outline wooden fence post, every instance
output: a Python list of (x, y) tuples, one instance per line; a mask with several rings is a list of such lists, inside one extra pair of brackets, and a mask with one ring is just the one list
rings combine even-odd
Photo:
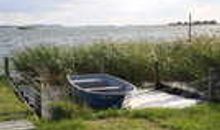
[[(100, 73), (104, 73), (105, 71), (105, 56), (104, 55), (100, 57), (103, 57), (99, 60), (101, 60), (99, 64), (100, 64)], [(105, 46), (103, 46), (102, 49), (105, 50)]]
[(51, 119), (50, 106), (49, 108), (50, 102), (50, 101), (48, 93), (48, 88), (46, 87), (48, 87), (45, 83), (41, 83), (41, 116), (43, 119), (50, 120)]
[(189, 16), (189, 28), (188, 32), (189, 40), (190, 44), (192, 41), (192, 15), (190, 11)]
[(212, 81), (214, 77), (213, 76), (213, 68), (211, 68), (209, 69), (208, 80), (208, 100), (210, 100), (211, 101), (213, 97), (211, 96), (213, 96), (212, 93), (213, 89), (212, 91), (213, 83), (213, 81)]
[(104, 58), (101, 59), (100, 68), (100, 72), (102, 73), (106, 72), (105, 71)]
[(9, 69), (9, 59), (10, 58), (6, 57), (4, 59), (4, 69), (6, 77), (9, 77), (10, 76)]
[(154, 76), (155, 75), (154, 79), (155, 77), (155, 83), (156, 87), (160, 87), (160, 81), (159, 68), (159, 62), (157, 61), (156, 60), (155, 64), (154, 68), (155, 66), (154, 70), (155, 68), (154, 72), (155, 70), (154, 74), (155, 72)]

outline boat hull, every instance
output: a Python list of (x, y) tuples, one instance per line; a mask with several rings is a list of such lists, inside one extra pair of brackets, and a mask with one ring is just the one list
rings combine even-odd
[(124, 98), (126, 94), (135, 89), (135, 86), (131, 84), (126, 81), (116, 77), (106, 74), (89, 74), (87, 75), (76, 75), (70, 76), (69, 75), (68, 80), (71, 85), (71, 89), (73, 96), (74, 99), (77, 103), (89, 105), (87, 106), (97, 109), (116, 108), (120, 108), (122, 105)]
[(102, 95), (104, 94), (88, 93), (87, 92), (80, 90), (74, 89), (73, 92), (74, 96), (74, 100), (78, 103), (82, 104), (86, 105), (85, 104), (89, 106), (90, 107), (98, 109), (115, 108), (120, 108), (124, 99), (125, 95), (107, 95), (109, 94)]

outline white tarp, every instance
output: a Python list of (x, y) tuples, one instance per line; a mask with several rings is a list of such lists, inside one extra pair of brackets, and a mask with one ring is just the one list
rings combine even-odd
[(124, 101), (123, 104), (123, 108), (131, 109), (135, 109), (152, 108), (183, 108), (192, 106), (198, 103), (200, 101), (196, 99), (191, 99), (179, 96), (166, 93), (161, 91), (155, 90), (150, 90), (146, 89), (144, 90), (137, 90), (132, 92), (126, 96)]

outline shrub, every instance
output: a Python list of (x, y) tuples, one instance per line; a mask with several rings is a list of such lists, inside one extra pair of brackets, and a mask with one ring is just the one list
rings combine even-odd
[(89, 107), (85, 106), (80, 106), (76, 104), (69, 102), (56, 102), (51, 104), (50, 104), (52, 120), (59, 120), (65, 118), (79, 118), (88, 116), (92, 111)]

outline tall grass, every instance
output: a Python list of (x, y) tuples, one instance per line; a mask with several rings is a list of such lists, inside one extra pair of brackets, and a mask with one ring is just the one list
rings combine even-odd
[(63, 47), (43, 46), (37, 46), (39, 47), (32, 48), (28, 48), (23, 51), (16, 54), (16, 55), (13, 59), (14, 64), (17, 70), (18, 70), (24, 74), (25, 74), (34, 78), (39, 77), (43, 79), (52, 84), (58, 84), (63, 83), (64, 79), (64, 75), (72, 70), (73, 70), (72, 62), (68, 63), (73, 60), (74, 57), (70, 56), (69, 52)]
[(195, 38), (192, 43), (187, 43), (186, 41), (182, 40), (171, 42), (152, 43), (138, 42), (117, 43), (107, 42), (74, 47), (61, 47), (41, 46), (33, 48), (28, 48), (21, 52), (16, 53), (14, 59), (14, 63), (17, 70), (25, 73), (43, 77), (53, 82), (54, 81), (64, 82), (65, 75), (68, 73), (73, 73), (77, 74), (105, 72), (121, 77), (131, 82), (139, 84), (145, 81), (154, 81), (154, 74), (155, 62), (159, 63), (160, 76), (162, 80), (176, 80), (187, 81), (200, 78), (206, 75), (210, 67), (218, 67), (220, 64), (220, 42), (219, 38), (202, 36), (201, 37)]

